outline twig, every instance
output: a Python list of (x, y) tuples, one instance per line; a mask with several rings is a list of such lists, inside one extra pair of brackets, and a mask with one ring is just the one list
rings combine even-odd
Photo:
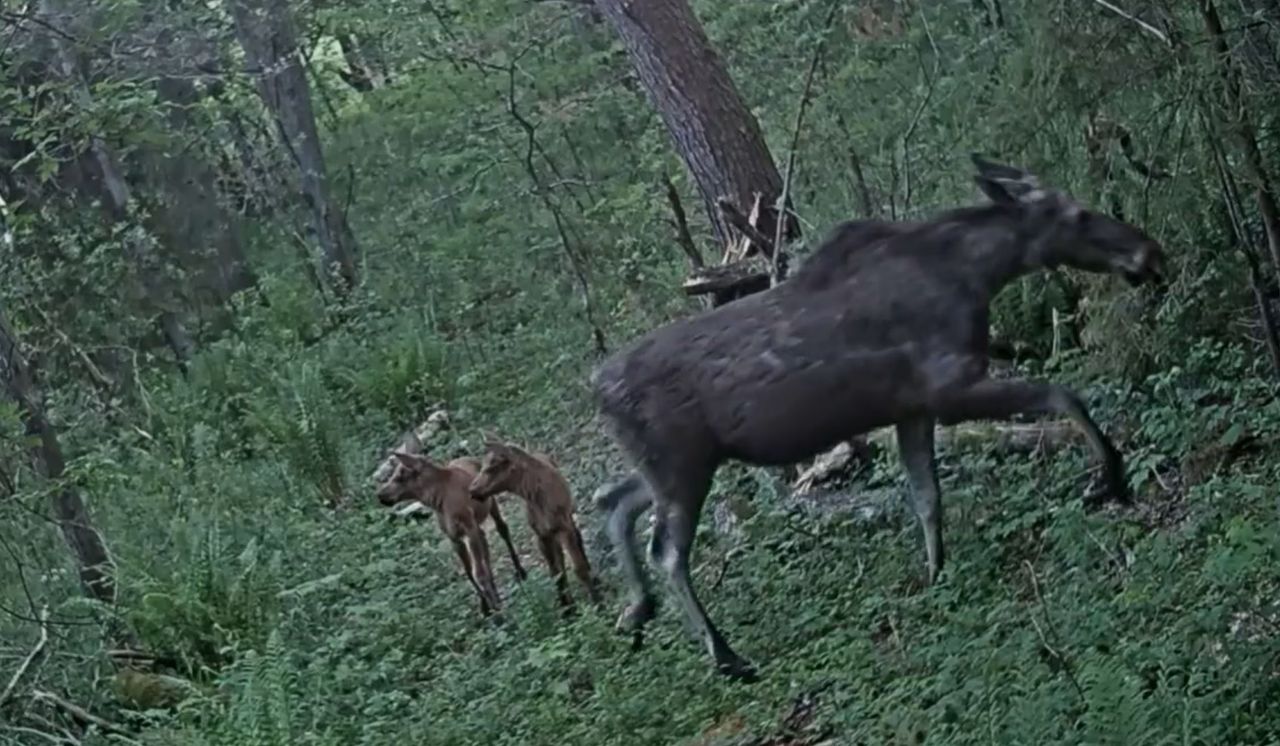
[(0, 728), (14, 733), (41, 738), (51, 743), (61, 745), (70, 743), (79, 745), (80, 741), (64, 736), (59, 736), (32, 728), (22, 726), (10, 725), (2, 725)]
[(687, 217), (680, 200), (678, 192), (669, 175), (664, 175), (666, 195), (671, 207), (675, 220), (677, 232), (677, 240), (695, 270), (703, 268), (705, 263), (692, 237), (687, 221)]
[(34, 700), (46, 703), (62, 711), (81, 724), (98, 726), (101, 730), (120, 736), (126, 741), (136, 744), (140, 742), (128, 737), (130, 731), (113, 722), (92, 714), (80, 706), (47, 691), (37, 690), (31, 694)]
[(40, 610), (40, 636), (36, 644), (16, 670), (3, 691), (0, 695), (0, 709), (13, 697), (21, 680), (28, 672), (43, 656), (49, 640), (49, 610), (47, 604)]
[[(825, 47), (826, 37), (841, 3), (832, 2), (824, 23), (823, 34), (817, 44), (810, 62), (800, 102), (796, 114), (781, 192), (775, 211), (775, 234), (773, 242), (775, 249), (784, 246), (784, 235), (790, 234), (785, 229), (790, 222), (789, 207), (790, 189), (803, 119), (811, 96), (814, 77)], [(783, 264), (781, 260), (782, 251), (776, 250), (772, 253), (771, 284), (775, 285), (783, 280)]]
[[(1031, 620), (1040, 638), (1041, 643), (1047, 652), (1058, 661), (1070, 683), (1076, 691), (1084, 707), (1088, 708), (1088, 701), (1082, 686), (1074, 673), (1071, 661), (1059, 650), (1052, 645), (1045, 633), (1033, 616)], [(1038, 578), (1033, 567), (1029, 561), (1024, 559), (1023, 563), (1029, 574), (1034, 595), (1041, 608), (1045, 623), (1049, 633), (1056, 641), (1060, 639), (1055, 627), (1040, 589)]]
[(507, 101), (509, 113), (526, 135), (526, 148), (524, 156), (524, 166), (540, 199), (551, 214), (563, 248), (579, 286), (587, 322), (591, 328), (596, 352), (602, 356), (608, 352), (603, 331), (596, 321), (588, 281), (580, 259), (572, 247), (560, 210), (552, 200), (538, 173), (533, 160), (534, 152), (541, 152), (536, 136), (536, 127), (520, 113), (516, 103), (515, 84), (516, 65), (513, 61), (508, 69), (508, 82)]
[(1136, 24), (1145, 31), (1157, 38), (1167, 46), (1171, 47), (1173, 46), (1167, 35), (1156, 27), (1134, 15), (1127, 12), (1113, 4), (1107, 0), (1093, 0), (1096, 4), (1127, 20)]

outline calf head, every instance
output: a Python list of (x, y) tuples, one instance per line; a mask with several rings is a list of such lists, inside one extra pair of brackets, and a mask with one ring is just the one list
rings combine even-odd
[(479, 500), (487, 499), (498, 493), (506, 490), (513, 477), (516, 467), (516, 451), (510, 446), (492, 439), (486, 439), (486, 451), (481, 461), (480, 470), (470, 484), (470, 491), (473, 498)]
[(394, 464), (390, 476), (378, 486), (375, 494), (379, 502), (385, 506), (393, 506), (402, 502), (419, 499), (443, 477), (445, 470), (435, 464), (429, 459), (421, 455), (397, 451), (392, 454)]
[(1062, 265), (1093, 272), (1118, 274), (1134, 286), (1147, 282), (1163, 283), (1165, 259), (1161, 245), (1139, 228), (1101, 213), (1086, 209), (1065, 193), (1042, 186), (1033, 174), (1015, 167), (993, 163), (975, 154), (971, 156), (978, 170), (975, 181), (980, 189), (995, 203), (1021, 207), (1030, 238), (1028, 263), (1051, 268)]

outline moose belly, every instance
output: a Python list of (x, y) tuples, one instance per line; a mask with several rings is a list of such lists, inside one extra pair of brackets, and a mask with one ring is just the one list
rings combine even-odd
[(898, 422), (921, 408), (920, 387), (911, 383), (917, 378), (909, 356), (900, 350), (847, 354), (837, 361), (780, 367), (777, 375), (762, 375), (745, 382), (731, 395), (713, 399), (708, 414), (725, 454), (734, 459), (762, 465), (784, 465), (806, 459), (852, 436)]

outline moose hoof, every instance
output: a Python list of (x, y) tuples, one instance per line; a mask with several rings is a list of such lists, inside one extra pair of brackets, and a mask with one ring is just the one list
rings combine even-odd
[(1083, 498), (1084, 507), (1088, 510), (1098, 510), (1106, 503), (1113, 502), (1122, 505), (1132, 505), (1132, 494), (1125, 480), (1118, 479), (1104, 479), (1091, 485), (1087, 488)]
[(730, 658), (717, 662), (717, 671), (730, 679), (744, 683), (753, 683), (759, 681), (759, 675), (754, 666), (748, 661), (740, 657), (735, 656)]
[(620, 633), (625, 633), (635, 634), (641, 631), (646, 624), (655, 617), (656, 609), (656, 603), (650, 598), (646, 598), (640, 601), (629, 604), (621, 613), (615, 625), (615, 629)]

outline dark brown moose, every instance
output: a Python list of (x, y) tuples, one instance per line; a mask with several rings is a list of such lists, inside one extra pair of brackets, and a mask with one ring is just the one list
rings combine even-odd
[(500, 597), (494, 580), (490, 550), (483, 528), (484, 519), (490, 518), (507, 547), (517, 578), (523, 580), (526, 574), (511, 539), (509, 530), (494, 499), (476, 500), (470, 495), (469, 486), (479, 472), (480, 462), (467, 456), (440, 465), (420, 454), (421, 444), (416, 435), (410, 434), (398, 449), (392, 452), (394, 467), (377, 488), (376, 496), (380, 503), (389, 507), (403, 502), (417, 501), (429, 508), (435, 515), (440, 529), (449, 539), (469, 581), (479, 596), (482, 614), (487, 615), (500, 609)]
[(656, 601), (633, 544), (634, 521), (647, 506), (655, 507), (649, 560), (667, 574), (669, 586), (722, 673), (748, 680), (756, 678), (752, 665), (734, 652), (705, 612), (690, 583), (690, 553), (699, 516), (714, 473), (726, 459), (762, 466), (790, 465), (859, 434), (893, 424), (923, 534), (930, 585), (943, 568), (942, 517), (933, 443), (935, 425), (1032, 413), (1063, 414), (1082, 429), (1101, 464), (1104, 487), (1116, 501), (1129, 499), (1121, 455), (1091, 418), (1079, 397), (1064, 386), (1029, 380), (995, 380), (988, 377), (989, 303), (1001, 288), (1020, 275), (1057, 266), (1120, 274), (1133, 285), (1162, 279), (1163, 253), (1159, 244), (1140, 229), (1086, 209), (1064, 193), (1041, 186), (1032, 174), (974, 156), (976, 182), (991, 204), (956, 209), (922, 222), (853, 221), (840, 226), (790, 280), (766, 291), (653, 330), (601, 363), (590, 379), (601, 420), (636, 469), (629, 476), (596, 491), (632, 597), (618, 619), (618, 630), (637, 635), (656, 612)]
[(593, 602), (600, 602), (598, 587), (592, 575), (582, 536), (574, 518), (574, 503), (569, 485), (550, 457), (544, 454), (529, 452), (515, 445), (486, 437), (486, 449), (479, 471), (470, 485), (471, 494), (478, 500), (493, 500), (501, 492), (511, 492), (524, 499), (530, 528), (535, 535), (549, 572), (555, 580), (560, 603), (568, 609), (574, 604), (568, 593), (565, 559), (566, 553), (575, 573)]

